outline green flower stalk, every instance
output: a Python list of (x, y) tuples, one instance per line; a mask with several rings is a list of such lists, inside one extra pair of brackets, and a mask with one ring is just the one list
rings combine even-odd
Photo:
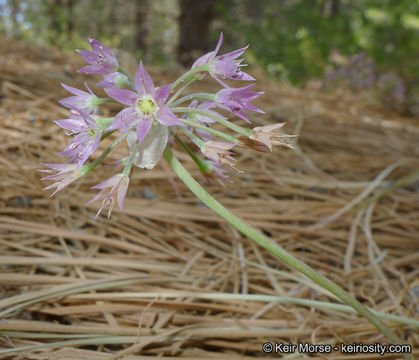
[(181, 164), (169, 149), (166, 149), (164, 155), (171, 168), (177, 175), (200, 200), (218, 215), (239, 231), (280, 259), (292, 268), (303, 274), (327, 290), (368, 320), (388, 338), (394, 343), (401, 343), (396, 334), (389, 328), (375, 315), (358, 301), (340, 287), (289, 253), (280, 246), (236, 216), (229, 211), (206, 192)]

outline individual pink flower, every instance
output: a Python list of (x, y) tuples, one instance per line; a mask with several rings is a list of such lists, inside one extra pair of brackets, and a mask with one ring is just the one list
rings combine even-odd
[(100, 99), (94, 95), (89, 87), (86, 82), (85, 85), (89, 92), (86, 92), (72, 87), (62, 83), (61, 84), (64, 88), (75, 96), (71, 96), (63, 99), (59, 101), (61, 105), (67, 108), (71, 109), (75, 108), (84, 111), (88, 112), (89, 114), (96, 113), (99, 105), (100, 105)]
[(222, 32), (215, 50), (204, 55), (197, 59), (191, 67), (194, 68), (209, 64), (209, 74), (215, 79), (225, 85), (219, 78), (226, 79), (252, 81), (256, 79), (239, 69), (245, 65), (240, 64), (244, 59), (236, 59), (243, 54), (247, 47), (242, 48), (226, 54), (216, 56), (223, 42), (223, 34)]
[(68, 119), (55, 121), (56, 124), (65, 129), (72, 131), (67, 135), (75, 135), (74, 137), (64, 150), (57, 154), (69, 157), (71, 162), (77, 163), (77, 168), (80, 168), (90, 156), (97, 148), (100, 142), (101, 136), (101, 132), (95, 119), (89, 115), (77, 109), (72, 109), (72, 116)]
[(165, 105), (171, 88), (170, 84), (156, 89), (151, 78), (141, 62), (135, 76), (135, 86), (137, 92), (124, 89), (110, 88), (105, 88), (106, 93), (112, 98), (128, 107), (118, 113), (109, 129), (120, 129), (123, 133), (129, 131), (135, 127), (138, 141), (140, 144), (150, 130), (154, 120), (165, 126), (171, 126), (184, 125), (174, 114), (169, 107)]
[[(243, 142), (255, 149), (261, 151), (258, 145), (262, 144), (272, 151), (272, 146), (278, 145), (287, 147), (292, 148), (292, 144), (287, 143), (284, 139), (286, 138), (295, 137), (295, 135), (289, 135), (276, 132), (275, 131), (283, 127), (286, 123), (278, 123), (265, 126), (257, 127), (254, 128), (249, 138), (252, 141), (249, 143)], [(252, 146), (251, 142), (256, 142)], [(242, 141), (242, 138), (239, 139)]]
[(77, 71), (83, 73), (101, 75), (108, 74), (114, 72), (119, 66), (115, 56), (112, 51), (99, 41), (94, 39), (89, 38), (89, 42), (91, 46), (94, 51), (82, 50), (76, 50), (83, 59), (91, 65), (89, 65)]
[(56, 173), (41, 178), (41, 180), (52, 180), (56, 181), (56, 182), (44, 188), (44, 191), (55, 187), (55, 191), (49, 196), (51, 197), (60, 191), (73, 182), (82, 177), (84, 173), (81, 169), (77, 169), (77, 165), (72, 163), (68, 163), (60, 164), (62, 163), (54, 164), (42, 163), (40, 164), (51, 168), (47, 170), (38, 170), (41, 172), (51, 173), (56, 172)]
[(127, 76), (118, 72), (112, 72), (114, 73), (103, 75), (103, 80), (96, 84), (99, 86), (105, 88), (123, 88), (129, 85), (130, 83)]
[(216, 102), (220, 107), (229, 111), (247, 122), (251, 123), (250, 122), (245, 111), (243, 110), (249, 110), (260, 113), (264, 113), (265, 112), (249, 103), (250, 101), (256, 98), (265, 92), (252, 92), (248, 91), (255, 85), (252, 84), (245, 87), (239, 88), (232, 88), (228, 87), (217, 92), (216, 97)]
[(234, 164), (238, 161), (232, 157), (233, 153), (229, 150), (237, 144), (221, 141), (208, 141), (202, 146), (201, 151), (207, 158), (213, 161), (216, 165), (226, 164), (234, 168)]
[(233, 171), (222, 167), (221, 164), (217, 164), (217, 163), (211, 160), (207, 160), (209, 161), (206, 161), (207, 168), (202, 171), (203, 174), (208, 183), (211, 184), (217, 183), (222, 186), (225, 187), (224, 181), (231, 183), (233, 183), (233, 182), (226, 174), (227, 172), (231, 172)]
[[(96, 215), (96, 219), (105, 206), (109, 205), (108, 214), (108, 218), (109, 218), (114, 206), (116, 201), (118, 203), (118, 207), (122, 210), (128, 187), (129, 183), (129, 176), (122, 174), (117, 174), (97, 185), (92, 187), (92, 189), (98, 189), (101, 191), (85, 204), (88, 205), (98, 200), (99, 199), (103, 198), (101, 206)], [(107, 188), (111, 188), (107, 194)]]

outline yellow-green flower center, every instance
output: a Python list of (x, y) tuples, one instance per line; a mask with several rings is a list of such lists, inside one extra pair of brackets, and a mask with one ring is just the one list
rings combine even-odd
[(149, 98), (142, 98), (138, 103), (138, 108), (142, 114), (143, 115), (151, 115), (153, 112), (155, 108), (155, 104), (153, 100)]
[(93, 137), (95, 135), (95, 131), (89, 128), (87, 131), (88, 135), (91, 137)]

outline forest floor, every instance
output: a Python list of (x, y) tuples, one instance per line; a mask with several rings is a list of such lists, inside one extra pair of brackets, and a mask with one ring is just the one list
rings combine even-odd
[[(158, 359), (165, 357), (196, 359), (253, 359), (270, 357), (261, 351), (264, 342), (305, 342), (316, 344), (389, 343), (374, 326), (345, 307), (332, 309), (322, 307), (323, 302), (340, 303), (320, 288), (238, 233), (199, 202), (163, 162), (152, 171), (136, 169), (129, 190), (124, 210), (115, 209), (110, 218), (104, 216), (94, 219), (99, 203), (83, 206), (95, 193), (89, 188), (113, 174), (114, 170), (103, 167), (50, 198), (43, 182), (40, 163), (62, 162), (55, 153), (63, 149), (69, 138), (52, 122), (69, 114), (57, 102), (67, 95), (60, 82), (79, 87), (85, 79), (74, 72), (84, 64), (78, 56), (0, 38), (0, 359)], [(268, 235), (285, 249), (349, 291), (364, 304), (377, 312), (399, 316), (385, 322), (407, 343), (413, 346), (415, 356), (419, 356), (417, 319), (419, 314), (419, 183), (411, 180), (419, 167), (419, 120), (401, 117), (389, 110), (368, 104), (351, 95), (299, 89), (275, 83), (258, 75), (257, 89), (266, 92), (257, 103), (267, 114), (250, 117), (253, 124), (263, 125), (286, 121), (285, 133), (298, 134), (295, 150), (277, 148), (267, 155), (240, 148), (237, 152), (238, 164), (243, 173), (231, 176), (235, 183), (207, 188), (228, 209)], [(172, 81), (180, 74), (151, 67), (151, 73), (158, 85)], [(355, 353), (350, 359), (397, 359), (401, 354)], [(325, 359), (324, 354), (272, 354), (274, 358)], [(179, 151), (178, 157), (198, 180), (203, 180), (191, 161)], [(349, 356), (333, 350), (326, 358), (345, 359)], [(198, 85), (204, 90), (213, 84), (207, 78)], [(404, 323), (404, 318), (416, 319), (416, 325)]]

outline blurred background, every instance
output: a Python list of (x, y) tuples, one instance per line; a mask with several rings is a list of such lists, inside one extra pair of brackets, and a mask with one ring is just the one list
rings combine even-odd
[(222, 52), (250, 44), (246, 59), (250, 66), (259, 66), (272, 78), (298, 86), (305, 86), (332, 91), (338, 89), (368, 92), (370, 101), (378, 101), (405, 115), (415, 115), (419, 114), (418, 99), (419, 68), (417, 60), (419, 56), (419, 2), (411, 0), (190, 0), (0, 0), (0, 31), (8, 36), (27, 40), (44, 45), (52, 45), (69, 51), (75, 48), (88, 48), (87, 36), (97, 38), (111, 47), (142, 58), (144, 62), (174, 68), (180, 65), (189, 66), (195, 57), (214, 48), (221, 30), (226, 37)]

